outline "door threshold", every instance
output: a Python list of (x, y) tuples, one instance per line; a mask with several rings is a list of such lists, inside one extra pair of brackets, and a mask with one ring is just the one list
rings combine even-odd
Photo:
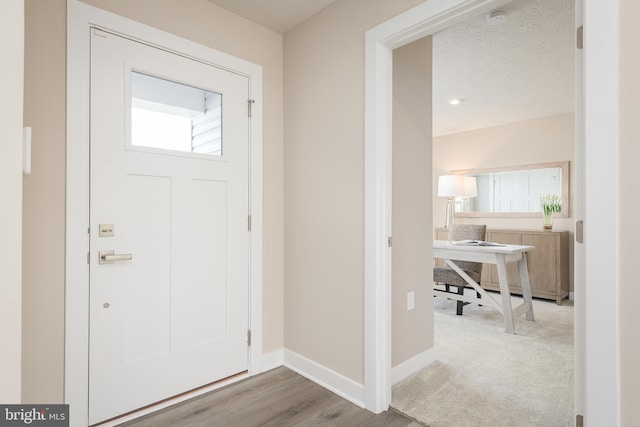
[(96, 424), (92, 424), (91, 427), (113, 427), (158, 411), (179, 403), (189, 400), (224, 387), (247, 378), (250, 376), (247, 370), (239, 373), (200, 387), (155, 403)]

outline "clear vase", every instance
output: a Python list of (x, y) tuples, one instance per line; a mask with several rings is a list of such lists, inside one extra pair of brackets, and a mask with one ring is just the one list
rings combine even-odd
[(543, 229), (546, 230), (552, 230), (552, 224), (553, 220), (552, 217), (552, 213), (543, 213)]

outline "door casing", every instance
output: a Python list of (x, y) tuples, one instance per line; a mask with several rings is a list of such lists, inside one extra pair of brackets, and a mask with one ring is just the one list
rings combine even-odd
[(89, 267), (87, 260), (89, 249), (88, 229), (89, 225), (89, 123), (90, 71), (90, 27), (100, 27), (187, 56), (248, 77), (250, 84), (250, 98), (254, 100), (250, 122), (249, 209), (251, 216), (249, 290), (249, 323), (251, 331), (251, 345), (249, 353), (249, 375), (254, 375), (262, 372), (262, 156), (262, 70), (260, 66), (89, 5), (76, 0), (67, 0), (67, 115), (66, 225), (65, 322), (65, 375), (64, 402), (70, 404), (70, 418), (72, 426), (87, 426), (88, 421)]
[[(585, 37), (583, 79), (579, 109), (581, 122), (576, 124), (583, 132), (576, 132), (577, 161), (581, 161), (584, 172), (578, 179), (584, 178), (582, 190), (578, 195), (578, 205), (584, 203), (585, 234), (584, 255), (576, 264), (576, 277), (584, 278), (584, 283), (576, 283), (576, 323), (577, 364), (576, 407), (585, 417), (585, 425), (620, 425), (620, 388), (618, 318), (617, 300), (620, 286), (618, 273), (602, 266), (616, 268), (618, 259), (618, 178), (616, 173), (618, 164), (618, 7), (619, 1), (577, 0), (579, 6), (575, 9), (584, 15)], [(390, 300), (391, 278), (391, 258), (386, 239), (391, 235), (391, 160), (392, 50), (473, 16), (504, 5), (509, 0), (429, 0), (369, 30), (365, 35), (365, 299), (365, 406), (375, 413), (388, 409), (391, 399), (391, 307)], [(599, 291), (604, 282), (611, 285), (606, 291)], [(588, 227), (591, 219), (598, 226)]]

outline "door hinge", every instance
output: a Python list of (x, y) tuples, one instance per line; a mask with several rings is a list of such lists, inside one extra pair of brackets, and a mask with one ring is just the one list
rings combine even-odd
[(582, 25), (577, 28), (576, 33), (576, 45), (577, 49), (583, 49), (584, 43), (584, 29)]
[(248, 330), (247, 335), (247, 345), (250, 346), (251, 346), (251, 330)]
[(87, 252), (87, 264), (90, 264), (90, 252)]
[(578, 220), (575, 225), (575, 238), (576, 242), (580, 243), (584, 243), (584, 224), (583, 220)]
[(252, 117), (252, 106), (255, 102), (255, 100), (248, 99), (248, 116), (251, 117)]
[(252, 217), (250, 214), (247, 219), (247, 223), (248, 231), (251, 231), (252, 229)]
[(392, 247), (392, 237), (390, 237), (392, 236), (388, 237), (388, 242), (387, 240), (388, 246), (388, 247)]

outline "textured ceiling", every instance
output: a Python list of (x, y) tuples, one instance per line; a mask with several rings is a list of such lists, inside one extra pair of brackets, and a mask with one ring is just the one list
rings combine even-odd
[(284, 33), (289, 30), (327, 6), (337, 0), (206, 0), (232, 12), (271, 29), (279, 33)]
[[(433, 41), (433, 88), (434, 136), (574, 111), (574, 9), (573, 0), (517, 0), (506, 6), (510, 13), (501, 25), (488, 25), (484, 15), (453, 26), (436, 34)], [(450, 98), (462, 98), (463, 102), (455, 107), (447, 103)]]
[[(509, 11), (508, 18), (498, 25), (489, 25), (484, 14), (444, 30), (433, 36), (433, 92), (434, 136), (441, 135), (574, 111), (574, 0), (515, 0), (504, 7)], [(284, 33), (336, 0), (207, 0), (215, 4), (280, 33)], [(448, 104), (450, 98), (462, 98), (463, 102), (455, 107)]]

